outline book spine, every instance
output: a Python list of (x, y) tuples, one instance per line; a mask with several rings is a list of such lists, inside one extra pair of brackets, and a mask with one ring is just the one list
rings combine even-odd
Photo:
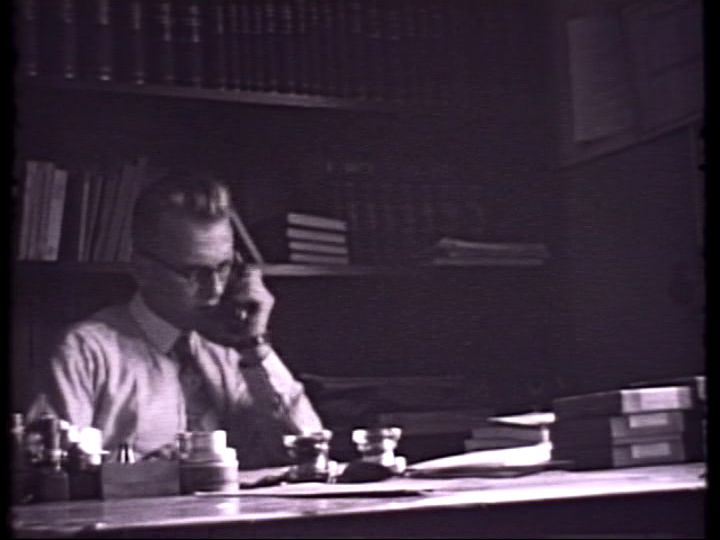
[(552, 453), (553, 460), (570, 462), (568, 468), (575, 470), (582, 470), (606, 468), (618, 468), (666, 464), (686, 462), (692, 459), (680, 438), (670, 438), (649, 442), (613, 446), (605, 448), (566, 448), (553, 446)]
[(241, 47), (240, 24), (240, 10), (237, 0), (225, 0), (226, 33), (227, 75), (227, 85), (228, 89), (241, 89), (240, 79), (241, 67)]
[(113, 15), (112, 5), (110, 0), (96, 0), (95, 23), (96, 49), (95, 78), (101, 81), (112, 81), (114, 77), (113, 31)]
[(367, 240), (369, 247), (369, 253), (370, 261), (374, 263), (388, 262), (388, 255), (383, 249), (382, 245), (383, 241), (383, 234), (381, 222), (381, 217), (380, 196), (377, 183), (373, 182), (366, 183), (363, 187), (362, 204)]
[(335, 96), (339, 95), (339, 82), (337, 78), (338, 68), (340, 62), (338, 56), (339, 52), (335, 38), (335, 15), (331, 0), (318, 0), (319, 4), (318, 9), (318, 47), (317, 51), (318, 55), (317, 61), (318, 71), (318, 80), (316, 86), (316, 93), (325, 96)]
[(305, 253), (291, 252), (289, 256), (290, 262), (298, 263), (319, 264), (334, 264), (345, 265), (349, 264), (349, 258), (345, 256), (322, 255), (310, 253)]
[(63, 45), (62, 46), (62, 70), (64, 78), (70, 80), (78, 78), (78, 53), (77, 42), (78, 30), (77, 19), (76, 0), (62, 0), (61, 8)]
[(265, 90), (267, 83), (267, 53), (264, 28), (264, 7), (261, 0), (251, 0), (249, 4), (250, 15), (249, 22), (248, 55), (248, 61), (250, 68), (248, 74), (250, 78), (249, 83), (249, 89), (253, 91), (261, 91)]
[(89, 208), (92, 185), (92, 181), (90, 173), (86, 171), (83, 174), (80, 205), (79, 228), (77, 238), (77, 243), (73, 251), (74, 255), (72, 259), (81, 262), (86, 260), (86, 253), (85, 246), (87, 242), (89, 217)]
[(367, 85), (368, 97), (373, 100), (382, 100), (385, 96), (385, 58), (383, 29), (381, 17), (381, 13), (378, 0), (368, 0), (362, 4), (365, 8), (366, 49), (367, 59), (366, 65), (367, 69)]
[(208, 56), (210, 60), (209, 64), (209, 85), (215, 88), (222, 90), (229, 88), (228, 78), (230, 73), (228, 62), (229, 38), (228, 25), (229, 19), (227, 11), (228, 7), (223, 0), (215, 0), (210, 4), (208, 22), (209, 30), (207, 34), (209, 37)]
[(77, 250), (77, 239), (79, 232), (79, 225), (81, 213), (82, 187), (82, 179), (73, 172), (68, 174), (65, 197), (65, 203), (62, 217), (57, 260), (70, 261), (76, 260)]
[(486, 438), (482, 439), (466, 439), (463, 443), (466, 452), (485, 450), (489, 450), (520, 447), (532, 445), (533, 443), (510, 438)]
[(174, 5), (170, 0), (160, 0), (152, 4), (153, 12), (150, 20), (152, 24), (150, 31), (151, 35), (152, 51), (150, 57), (153, 63), (152, 82), (168, 85), (173, 85), (175, 81), (175, 66), (176, 62), (175, 53), (175, 14), (173, 9)]
[(127, 209), (133, 178), (133, 165), (129, 163), (123, 163), (121, 167), (121, 172), (119, 178), (116, 178), (117, 184), (115, 188), (113, 202), (112, 206), (108, 209), (109, 217), (105, 234), (105, 240), (102, 246), (101, 253), (101, 260), (110, 262), (115, 260), (117, 252), (119, 248), (120, 238), (122, 231), (122, 224), (124, 220), (124, 215)]
[(345, 85), (348, 90), (348, 97), (363, 100), (368, 97), (367, 85), (368, 81), (367, 77), (368, 73), (367, 38), (362, 0), (351, 0), (347, 6), (348, 11), (346, 21), (347, 27), (346, 68), (344, 72), (346, 81)]
[(330, 38), (330, 42), (334, 44), (334, 58), (332, 78), (333, 78), (336, 95), (343, 98), (347, 98), (351, 97), (352, 93), (350, 86), (350, 79), (349, 72), (353, 69), (350, 63), (349, 50), (350, 41), (349, 30), (349, 18), (350, 14), (348, 2), (331, 2), (330, 8), (332, 19), (332, 25)]
[(130, 19), (129, 23), (130, 31), (129, 39), (130, 53), (130, 67), (129, 72), (130, 80), (135, 84), (140, 85), (145, 84), (147, 77), (147, 66), (146, 49), (147, 31), (145, 27), (148, 7), (143, 0), (131, 0), (128, 6)]
[(630, 389), (621, 391), (622, 409), (623, 412), (630, 413), (668, 409), (689, 409), (693, 405), (691, 392), (689, 387), (662, 387), (660, 388)]
[(288, 227), (286, 230), (286, 235), (288, 239), (303, 240), (334, 243), (337, 244), (346, 244), (346, 235), (341, 233), (330, 232), (308, 229), (292, 227)]
[(275, 53), (277, 60), (277, 67), (278, 89), (280, 93), (297, 93), (298, 89), (297, 62), (297, 52), (294, 45), (297, 15), (292, 0), (279, 0), (277, 8), (278, 27), (277, 28), (277, 43)]
[(398, 242), (397, 232), (399, 226), (398, 197), (397, 184), (390, 182), (383, 182), (376, 187), (378, 202), (378, 218), (379, 222), (378, 233), (378, 249), (382, 260), (389, 260), (397, 256)]
[(398, 102), (402, 101), (404, 97), (403, 90), (403, 64), (401, 56), (402, 22), (402, 3), (389, 3), (383, 6), (380, 23), (382, 28), (384, 53), (383, 58), (384, 62), (383, 73), (385, 84), (385, 99)]
[(306, 59), (307, 79), (306, 89), (308, 94), (313, 95), (320, 95), (322, 91), (323, 48), (321, 18), (320, 11), (320, 0), (306, 0), (307, 11), (306, 26), (308, 42)]
[(175, 41), (176, 51), (176, 82), (182, 86), (203, 87), (203, 45), (201, 37), (201, 14), (198, 0), (176, 0), (177, 14), (175, 19), (177, 23), (177, 29)]
[(82, 260), (88, 262), (94, 260), (93, 255), (93, 249), (98, 240), (100, 229), (99, 223), (100, 219), (103, 194), (107, 180), (103, 174), (95, 172), (91, 174), (90, 193), (87, 218), (85, 241), (83, 247), (83, 256)]
[(681, 442), (677, 440), (668, 440), (646, 443), (637, 443), (614, 448), (612, 452), (613, 467), (625, 467), (649, 464), (675, 462), (684, 462), (687, 458), (685, 450)]
[(416, 42), (415, 52), (417, 60), (416, 67), (414, 71), (414, 80), (415, 96), (417, 101), (422, 104), (430, 104), (432, 100), (431, 88), (433, 83), (433, 76), (431, 67), (436, 59), (433, 57), (434, 45), (431, 32), (430, 13), (429, 7), (427, 2), (422, 2), (417, 5), (414, 15)]
[(401, 59), (402, 67), (401, 71), (400, 84), (402, 91), (402, 100), (409, 102), (418, 102), (419, 73), (422, 68), (422, 59), (420, 55), (420, 42), (418, 34), (417, 19), (417, 10), (413, 0), (403, 0), (402, 4), (399, 8), (401, 12), (402, 28), (402, 36), (400, 45), (401, 51)]
[(471, 439), (477, 440), (486, 439), (512, 439), (528, 443), (537, 443), (546, 441), (549, 438), (545, 427), (528, 427), (492, 426), (490, 427), (480, 427), (471, 429)]
[(346, 232), (348, 228), (346, 222), (342, 220), (330, 218), (323, 216), (304, 214), (293, 212), (289, 212), (287, 215), (287, 220), (288, 224), (293, 225), (307, 226), (307, 227), (331, 230), (335, 231)]
[(280, 56), (281, 52), (279, 34), (279, 7), (276, 0), (265, 0), (263, 4), (261, 24), (262, 26), (262, 49), (264, 52), (264, 65), (265, 83), (262, 88), (263, 91), (270, 92), (278, 92), (280, 88), (279, 72), (279, 68), (281, 60)]
[(115, 213), (118, 202), (118, 190), (121, 183), (119, 176), (115, 171), (109, 171), (104, 177), (103, 191), (99, 202), (96, 234), (92, 248), (91, 256), (91, 260), (98, 262), (105, 260), (105, 255), (111, 232), (111, 223)]
[(623, 414), (647, 412), (666, 410), (689, 410), (694, 406), (690, 387), (668, 387), (627, 389), (554, 399), (553, 404), (553, 409), (558, 419), (607, 414)]
[(449, 94), (447, 87), (449, 83), (449, 61), (447, 57), (448, 53), (447, 18), (447, 3), (434, 1), (429, 4), (430, 49), (431, 55), (428, 62), (430, 69), (430, 76), (427, 81), (427, 100), (433, 104), (445, 104)]
[(347, 246), (304, 241), (290, 241), (289, 246), (290, 251), (319, 253), (324, 254), (349, 256), (349, 250)]
[(37, 218), (34, 224), (34, 229), (32, 237), (31, 260), (43, 260), (45, 248), (47, 241), (49, 210), (52, 197), (52, 191), (54, 176), (54, 164), (50, 162), (40, 162), (39, 167), (39, 189), (38, 208), (36, 214)]
[(147, 158), (141, 157), (131, 170), (130, 177), (130, 193), (124, 219), (121, 225), (121, 235), (116, 260), (123, 262), (130, 262), (132, 254), (132, 216), (135, 202), (146, 181)]
[(19, 260), (26, 260), (30, 259), (33, 224), (37, 207), (37, 198), (39, 181), (38, 172), (38, 163), (34, 161), (27, 161), (25, 167), (25, 174), (22, 192), (23, 209), (22, 209), (20, 239)]
[(20, 70), (25, 76), (34, 77), (39, 74), (38, 26), (37, 0), (21, 0), (19, 11), (19, 25), (20, 43), (19, 58)]
[(294, 56), (296, 65), (294, 71), (296, 78), (295, 91), (300, 94), (311, 94), (310, 73), (312, 62), (311, 56), (312, 52), (309, 30), (309, 13), (308, 0), (291, 0), (294, 20), (292, 36), (292, 47), (295, 52)]
[(68, 175), (67, 171), (59, 169), (55, 169), (53, 177), (51, 199), (49, 209), (47, 238), (42, 260), (53, 261), (57, 261), (58, 259), (65, 206), (67, 189)]

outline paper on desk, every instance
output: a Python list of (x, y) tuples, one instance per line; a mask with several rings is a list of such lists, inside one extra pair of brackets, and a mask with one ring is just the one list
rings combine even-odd
[(408, 469), (408, 475), (418, 477), (471, 476), (483, 476), (487, 475), (498, 476), (512, 476), (544, 469), (551, 464), (551, 454), (552, 446), (550, 442), (543, 442), (532, 445), (509, 448), (477, 451), (435, 459), (414, 464)]
[(248, 489), (240, 489), (230, 492), (196, 492), (196, 496), (234, 497), (241, 496), (312, 497), (348, 497), (417, 496), (437, 488), (436, 483), (398, 478), (390, 481), (344, 484), (335, 484), (315, 482), (290, 483), (273, 486)]
[(522, 426), (546, 426), (554, 423), (556, 419), (554, 412), (531, 412), (529, 413), (500, 416), (496, 416), (489, 418), (489, 421), (502, 424)]

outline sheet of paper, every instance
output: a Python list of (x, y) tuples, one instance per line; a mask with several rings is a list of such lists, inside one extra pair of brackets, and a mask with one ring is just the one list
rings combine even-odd
[(518, 447), (470, 452), (431, 460), (414, 464), (409, 468), (414, 471), (437, 471), (455, 469), (467, 469), (469, 473), (474, 468), (486, 470), (493, 468), (500, 469), (504, 467), (510, 468), (540, 466), (550, 463), (552, 446), (550, 442), (543, 442), (537, 444)]
[(397, 477), (386, 481), (359, 483), (336, 484), (313, 482), (291, 483), (267, 487), (241, 489), (231, 492), (197, 492), (195, 496), (213, 496), (217, 497), (240, 496), (317, 497), (386, 497), (419, 496), (440, 489), (447, 489), (447, 485), (431, 479), (423, 480)]
[(513, 425), (526, 426), (542, 426), (551, 424), (555, 422), (555, 414), (552, 412), (531, 412), (529, 413), (491, 417), (489, 420), (493, 422)]

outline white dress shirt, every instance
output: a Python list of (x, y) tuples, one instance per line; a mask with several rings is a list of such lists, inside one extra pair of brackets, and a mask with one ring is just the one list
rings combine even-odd
[[(94, 427), (102, 431), (104, 448), (111, 451), (125, 441), (141, 456), (173, 442), (177, 433), (185, 430), (186, 415), (183, 393), (178, 376), (178, 365), (170, 352), (181, 331), (150, 310), (138, 293), (128, 303), (104, 308), (87, 319), (70, 327), (61, 340), (50, 361), (49, 375), (43, 386), (43, 391), (29, 411), (30, 419), (49, 410), (78, 427)], [(273, 350), (258, 367), (240, 367), (241, 353), (211, 342), (195, 332), (190, 332), (190, 345), (206, 383), (210, 402), (209, 413), (201, 419), (205, 430), (222, 429), (228, 431), (228, 444), (237, 449), (241, 468), (253, 468), (284, 464), (289, 462), (282, 443), (282, 434), (319, 431), (323, 425), (300, 384)]]

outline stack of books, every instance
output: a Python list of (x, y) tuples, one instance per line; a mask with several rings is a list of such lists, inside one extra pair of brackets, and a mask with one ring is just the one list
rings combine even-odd
[(538, 243), (485, 242), (447, 237), (442, 237), (432, 248), (430, 254), (430, 265), (445, 266), (486, 265), (499, 264), (540, 265), (550, 256), (546, 244)]
[(345, 220), (316, 213), (291, 211), (262, 220), (249, 227), (266, 262), (281, 263), (335, 265), (346, 265), (350, 263), (350, 254), (348, 238), (348, 226)]
[(678, 384), (627, 388), (560, 398), (552, 401), (556, 420), (550, 427), (553, 460), (567, 463), (568, 468), (579, 470), (628, 467), (698, 461), (705, 458), (705, 417), (704, 392), (698, 392), (698, 384)]
[(499, 425), (489, 422), (472, 428), (471, 433), (471, 437), (464, 441), (464, 446), (466, 451), (487, 450), (505, 448), (510, 448), (533, 445), (549, 441), (549, 435), (548, 430), (544, 426), (526, 425)]

